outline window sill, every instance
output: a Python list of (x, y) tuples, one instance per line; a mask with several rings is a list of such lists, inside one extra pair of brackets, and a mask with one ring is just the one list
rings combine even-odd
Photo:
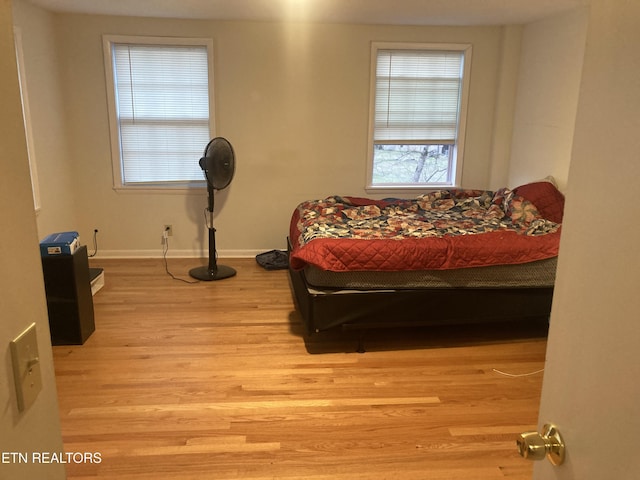
[(199, 184), (174, 186), (152, 185), (120, 186), (112, 187), (117, 193), (134, 194), (178, 194), (182, 195), (189, 194), (201, 194), (207, 190), (206, 183), (197, 183)]
[(367, 185), (365, 188), (365, 192), (372, 194), (418, 194), (426, 192), (448, 189), (462, 188), (460, 186), (449, 184), (434, 184), (432, 185), (393, 185), (377, 186)]

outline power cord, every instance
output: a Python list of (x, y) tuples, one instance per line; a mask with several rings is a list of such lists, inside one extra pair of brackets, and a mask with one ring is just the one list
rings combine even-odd
[(200, 280), (195, 280), (191, 281), (178, 277), (171, 273), (168, 267), (167, 254), (169, 247), (169, 243), (168, 239), (167, 230), (163, 231), (163, 257), (165, 269), (166, 273), (174, 280), (189, 284), (195, 284), (200, 283)]
[(94, 252), (91, 254), (87, 256), (89, 257), (95, 257), (98, 251), (97, 239), (98, 229), (95, 229), (93, 235), (93, 240)]
[(544, 371), (544, 369), (542, 369), (535, 371), (527, 373), (519, 374), (513, 374), (504, 372), (494, 368), (492, 370), (497, 373), (501, 375), (514, 378), (519, 377), (523, 377), (535, 375)]

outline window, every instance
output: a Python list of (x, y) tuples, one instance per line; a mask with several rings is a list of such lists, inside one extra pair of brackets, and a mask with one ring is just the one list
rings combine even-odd
[(204, 178), (198, 162), (213, 132), (210, 114), (213, 110), (209, 92), (212, 85), (212, 40), (163, 38), (105, 36), (104, 41), (112, 148), (114, 188), (184, 188), (204, 185)]
[(460, 184), (471, 51), (471, 45), (393, 44), (373, 43), (372, 50), (370, 133), (367, 189), (410, 189), (430, 187), (452, 187)]

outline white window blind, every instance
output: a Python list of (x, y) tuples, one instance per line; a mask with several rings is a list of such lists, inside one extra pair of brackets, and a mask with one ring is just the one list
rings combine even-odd
[(455, 143), (459, 121), (463, 68), (463, 53), (458, 51), (388, 50), (381, 49), (377, 52), (374, 142), (378, 143), (451, 144)]
[(470, 79), (470, 67), (472, 48), (471, 44), (445, 44), (373, 42), (372, 47), (370, 117), (366, 191), (405, 191), (428, 188), (446, 188), (461, 185), (466, 123), (466, 116)]
[(162, 45), (111, 43), (112, 58), (122, 186), (176, 183), (182, 184), (197, 181), (203, 181), (203, 174), (197, 162), (210, 138), (209, 111), (209, 57), (206, 45)]

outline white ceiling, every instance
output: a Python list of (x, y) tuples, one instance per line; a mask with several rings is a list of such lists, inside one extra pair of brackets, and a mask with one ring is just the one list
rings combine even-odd
[(301, 21), (372, 24), (421, 25), (497, 25), (526, 23), (589, 4), (589, 0), (27, 0), (50, 11), (114, 15), (201, 19), (248, 20), (273, 21)]

